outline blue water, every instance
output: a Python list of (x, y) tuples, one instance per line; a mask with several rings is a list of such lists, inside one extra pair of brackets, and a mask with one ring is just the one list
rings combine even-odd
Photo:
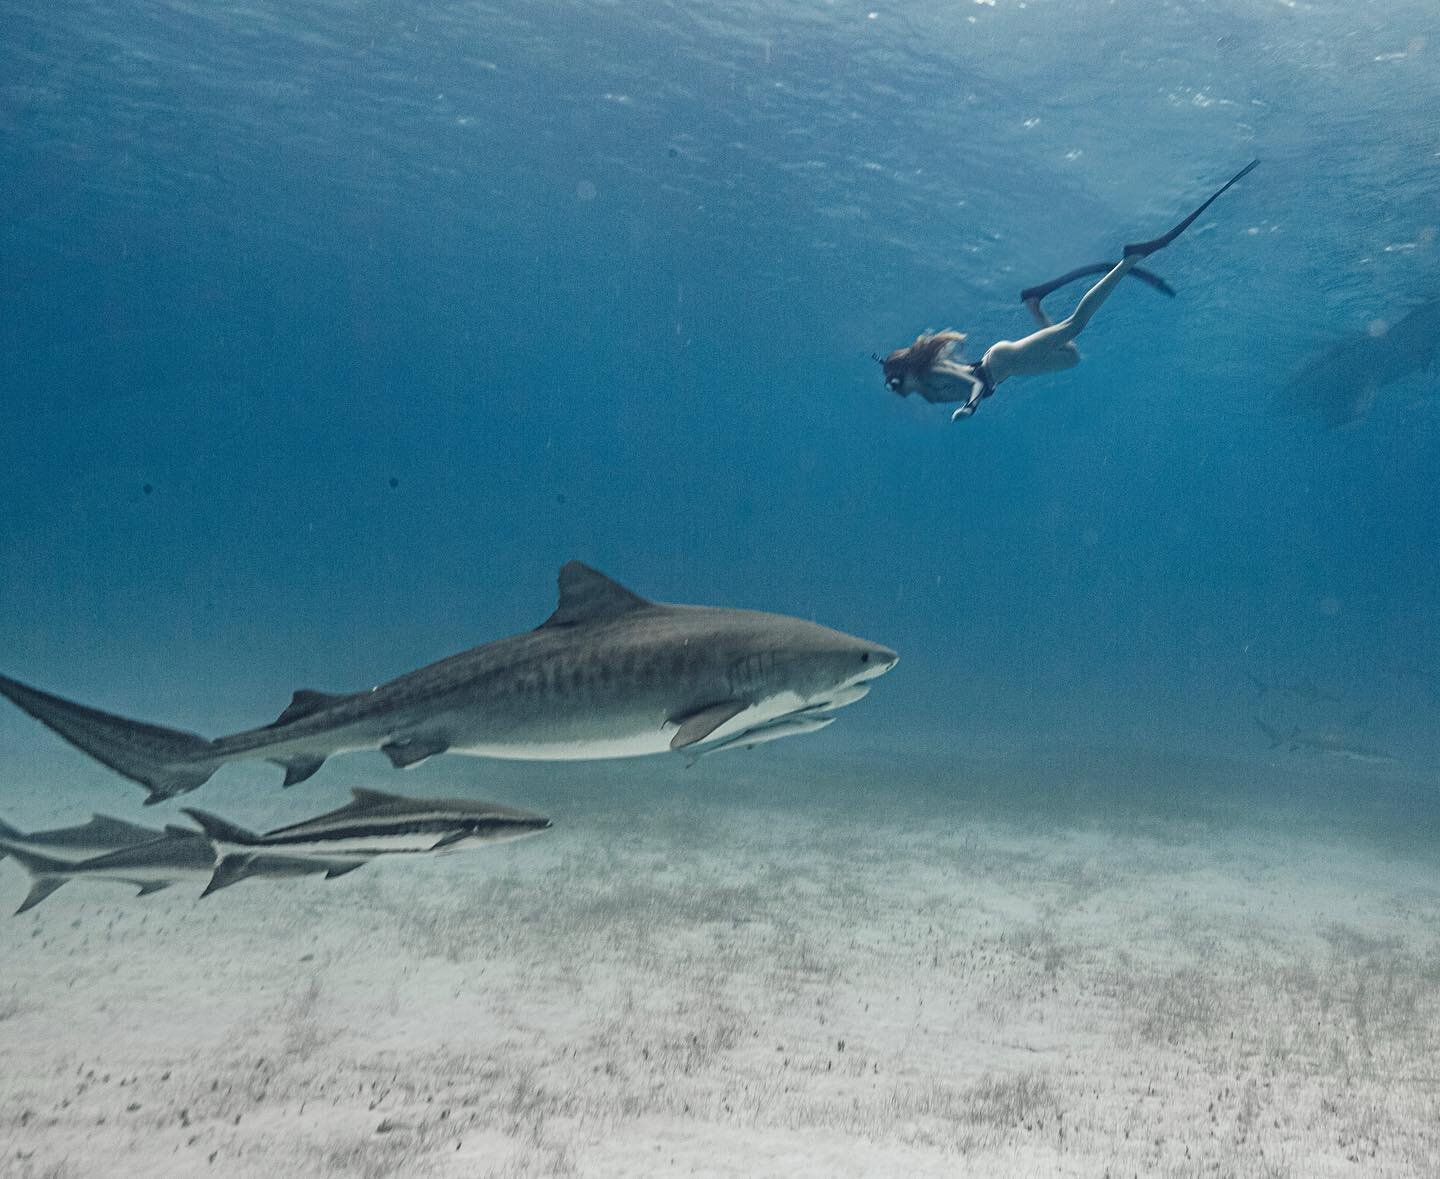
[[(26, 873), (0, 861), (0, 1173), (31, 1179), (100, 1175), (698, 1175), (1435, 1174), (1440, 803), (1440, 340), (1411, 330), (1440, 299), (1440, 6), (1433, 0), (991, 0), (858, 5), (845, 0), (0, 2), (0, 673), (115, 712), (213, 736), (273, 720), (297, 688), (352, 691), (539, 622), (552, 611), (558, 567), (578, 557), (651, 598), (797, 614), (896, 648), (901, 663), (823, 733), (706, 758), (531, 764), (441, 756), (402, 776), (375, 752), (335, 757), (307, 784), (282, 792), (274, 765), (228, 765), (187, 801), (263, 831), (340, 806), (353, 786), (504, 801), (554, 818), (544, 837), (455, 857), (393, 857), (340, 879), (251, 880), (202, 901), (193, 879), (144, 899), (120, 884), (79, 881), (17, 918)], [(873, 360), (931, 327), (969, 331), (972, 352), (1030, 330), (1020, 289), (1160, 234), (1252, 158), (1263, 162), (1152, 263), (1178, 297), (1124, 282), (1082, 336), (1077, 370), (1005, 385), (968, 421), (886, 390)], [(83, 823), (94, 810), (158, 826), (180, 817), (0, 699), (0, 820), (27, 829)]]
[[(1434, 368), (1386, 385), (1364, 419), (1337, 431), (1271, 405), (1291, 374), (1335, 341), (1389, 324), (1438, 291), (1440, 11), (1426, 3), (1026, 4), (732, 4), (6, 4), (0, 16), (0, 648), (6, 673), (122, 711), (214, 733), (269, 719), (297, 685), (348, 690), (539, 621), (551, 610), (555, 568), (578, 556), (650, 596), (801, 614), (896, 647), (904, 661), (867, 701), (784, 757), (1001, 755), (1054, 746), (1213, 756), (1375, 788), (1375, 769), (1269, 749), (1252, 716), (1334, 733), (1399, 759), (1379, 776), (1419, 807), (1436, 776), (1440, 695), (1440, 409)], [(1122, 287), (1084, 335), (1078, 371), (1005, 387), (968, 423), (886, 393), (871, 359), (930, 327), (959, 326), (979, 345), (1028, 330), (1018, 288), (1160, 232), (1253, 156), (1264, 163), (1154, 263), (1180, 297)], [(0, 753), (22, 768), (52, 737), (7, 708)], [(1313, 681), (1340, 703), (1256, 694), (1245, 673), (1273, 683)], [(132, 789), (77, 756), (61, 764), (126, 800)]]

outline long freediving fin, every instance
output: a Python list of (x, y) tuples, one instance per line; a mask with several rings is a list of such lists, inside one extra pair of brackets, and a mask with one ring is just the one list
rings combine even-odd
[(1234, 185), (1256, 167), (1260, 162), (1257, 158), (1249, 163), (1216, 191), (1192, 212), (1165, 234), (1149, 241), (1124, 245), (1123, 253), (1125, 257), (1136, 256), (1147, 256), (1169, 245), (1203, 213), (1217, 198)]
[[(1023, 290), (1020, 294), (1021, 301), (1042, 300), (1055, 291), (1082, 277), (1104, 274), (1114, 268), (1115, 263), (1097, 263), (1078, 267), (1055, 279)], [(1136, 278), (1169, 297), (1175, 297), (1176, 292), (1164, 279), (1150, 271), (1137, 267), (1130, 271), (1128, 277)]]

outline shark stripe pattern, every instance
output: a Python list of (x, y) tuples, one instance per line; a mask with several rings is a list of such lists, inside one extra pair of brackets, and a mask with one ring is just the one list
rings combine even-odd
[(581, 760), (683, 751), (690, 755), (815, 731), (824, 725), (808, 723), (863, 697), (871, 680), (893, 668), (898, 658), (891, 649), (795, 617), (745, 610), (651, 602), (584, 564), (572, 560), (559, 573), (559, 601), (553, 614), (536, 630), (498, 640), (434, 663), (364, 692), (337, 694), (301, 689), (273, 723), (213, 740), (100, 711), (0, 676), (0, 693), (84, 752), (148, 790), (147, 805), (196, 789), (225, 763), (260, 758), (284, 767), (286, 786), (304, 781), (334, 753), (379, 749), (400, 769), (445, 752), (524, 760)]
[[(17, 913), (33, 908), (69, 880), (88, 878), (130, 883), (147, 895), (188, 877), (209, 877), (202, 897), (250, 877), (291, 877), (322, 874), (331, 879), (354, 870), (383, 854), (449, 852), (466, 847), (518, 839), (550, 829), (552, 821), (536, 813), (489, 802), (454, 799), (418, 799), (355, 788), (351, 802), (331, 812), (260, 835), (220, 817), (194, 809), (185, 810), (201, 830), (169, 825), (162, 833), (98, 816), (84, 826), (24, 836), (0, 823), (0, 850), (13, 856), (32, 876), (32, 887)], [(120, 838), (130, 832), (131, 844), (98, 855), (64, 856), (54, 851), (74, 844), (75, 832), (100, 831), (105, 838)]]

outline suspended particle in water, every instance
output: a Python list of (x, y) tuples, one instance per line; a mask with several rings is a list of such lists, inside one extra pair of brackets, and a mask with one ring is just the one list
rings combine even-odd
[(1386, 335), (1389, 329), (1389, 325), (1386, 320), (1379, 318), (1375, 318), (1368, 322), (1366, 326), (1366, 332), (1372, 338), (1380, 338)]
[(556, 494), (556, 503), (562, 506), (566, 504), (567, 500), (565, 493), (561, 492)]
[(396, 489), (399, 485), (399, 481), (397, 477), (391, 476), (388, 481), (388, 484), (391, 489)]
[(679, 153), (677, 148), (673, 146), (668, 148), (667, 153), (668, 157), (672, 159), (678, 157)]
[(1318, 611), (1323, 617), (1332, 618), (1339, 616), (1342, 610), (1342, 605), (1339, 599), (1331, 594), (1321, 598), (1317, 604)]
[(154, 486), (150, 483), (147, 482), (142, 485), (142, 490), (143, 494), (148, 495), (152, 494), (154, 490)]
[(576, 195), (577, 199), (583, 202), (593, 201), (596, 197), (598, 192), (596, 185), (589, 180), (581, 180), (576, 186)]

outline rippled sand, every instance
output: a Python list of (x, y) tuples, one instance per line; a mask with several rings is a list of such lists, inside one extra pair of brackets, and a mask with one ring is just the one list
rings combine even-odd
[[(515, 769), (458, 762), (400, 780), (363, 758), (341, 759), (305, 794), (243, 783), (204, 802), (259, 822), (325, 808), (355, 783), (437, 794), (439, 784), (546, 810), (558, 823), (545, 837), (449, 858), (377, 864), (337, 881), (247, 882), (200, 903), (184, 886), (140, 900), (118, 885), (72, 883), (31, 914), (0, 922), (0, 1142), (7, 1176), (335, 1176), (1159, 1174), (1330, 1175), (1435, 1173), (1440, 1167), (1440, 888), (1422, 842), (1395, 852), (1336, 816), (1259, 809), (1247, 785), (1176, 803), (1132, 766), (1124, 786), (1085, 786), (1073, 773), (1053, 795), (971, 765), (901, 777), (880, 757), (843, 766), (793, 753), (708, 760), (687, 774), (651, 764)], [(13, 908), (25, 891), (20, 869), (0, 863), (0, 903)]]

